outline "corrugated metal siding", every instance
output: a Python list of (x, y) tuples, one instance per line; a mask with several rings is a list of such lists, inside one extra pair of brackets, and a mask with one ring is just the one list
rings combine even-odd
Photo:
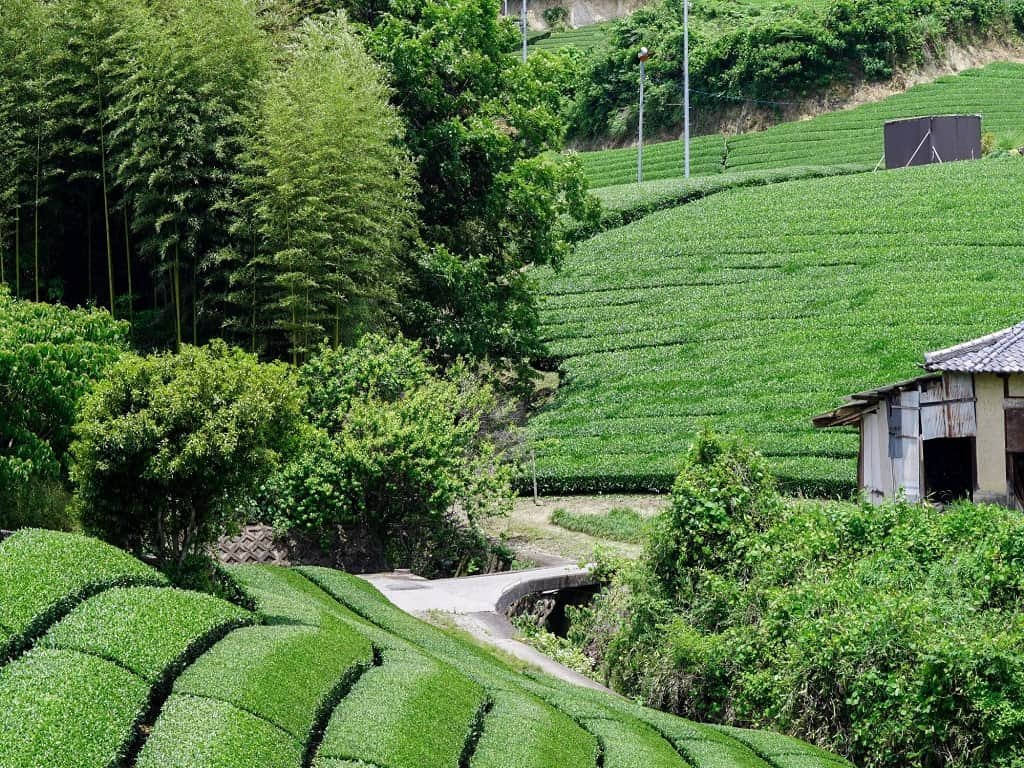
[(977, 433), (977, 423), (973, 379), (971, 375), (959, 373), (948, 373), (940, 379), (922, 385), (921, 400), (921, 435), (923, 439), (974, 437)]

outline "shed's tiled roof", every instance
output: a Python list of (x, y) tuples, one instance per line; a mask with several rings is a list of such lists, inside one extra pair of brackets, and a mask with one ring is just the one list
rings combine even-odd
[(925, 354), (925, 369), (931, 371), (943, 371), (977, 373), (1024, 373), (1024, 322), (1014, 326), (975, 340), (946, 349)]

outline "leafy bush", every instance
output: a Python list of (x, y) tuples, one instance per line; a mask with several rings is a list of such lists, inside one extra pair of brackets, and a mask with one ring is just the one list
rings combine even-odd
[(315, 429), (306, 433), (304, 449), (266, 484), (266, 507), (281, 529), (310, 533), (331, 545), (339, 529), (351, 536), (368, 540), (368, 564), (412, 567), (425, 574), (465, 572), (483, 566), (489, 558), (489, 547), (477, 525), (480, 518), (507, 510), (511, 501), (510, 472), (494, 442), (484, 434), (485, 421), (496, 407), (493, 393), (459, 364), (442, 376), (427, 363), (416, 344), (367, 335), (354, 349), (324, 349), (300, 370), (300, 379), (308, 394), (307, 415)]
[(568, 9), (562, 6), (552, 6), (544, 10), (542, 15), (545, 23), (550, 27), (554, 28), (564, 26), (568, 21), (570, 16)]
[[(673, 549), (655, 537), (643, 562), (622, 572), (572, 635), (602, 662), (606, 675), (624, 692), (693, 718), (748, 727), (774, 728), (848, 756), (857, 765), (884, 768), (914, 764), (951, 766), (1008, 766), (1020, 761), (1024, 721), (1019, 695), (1024, 688), (1024, 633), (1021, 622), (1024, 521), (1010, 510), (964, 503), (944, 511), (924, 505), (797, 504), (781, 510), (768, 497), (727, 534), (705, 522), (721, 520), (722, 499), (715, 490), (724, 477), (712, 472), (701, 494), (693, 493), (692, 472), (685, 472), (676, 489), (687, 513), (673, 532), (683, 543)], [(788, 747), (766, 735), (725, 731), (763, 755), (784, 754)], [(754, 500), (759, 483), (749, 472), (746, 488), (730, 492)], [(693, 541), (709, 543), (705, 551), (688, 545)], [(667, 548), (679, 557), (665, 558)]]
[(162, 586), (167, 582), (158, 572), (113, 547), (78, 535), (38, 530), (21, 530), (0, 544), (0, 626), (10, 631), (10, 637), (0, 647), (0, 661), (24, 648), (84, 599), (112, 587), (141, 585)]
[(260, 626), (236, 630), (199, 658), (175, 683), (174, 693), (206, 697), (228, 702), (273, 723), (305, 744), (318, 720), (325, 717), (335, 702), (333, 698), (339, 685), (359, 674), (372, 660), (372, 648), (364, 638), (335, 620), (320, 627), (292, 626)]
[(71, 524), (63, 512), (65, 500), (61, 489), (66, 476), (66, 453), (70, 440), (79, 399), (126, 350), (127, 325), (115, 322), (107, 312), (76, 310), (13, 299), (7, 287), (0, 284), (0, 391), (3, 395), (0, 411), (0, 529), (28, 526), (67, 527)]
[(384, 664), (366, 673), (341, 702), (331, 717), (319, 751), (319, 756), (341, 759), (354, 759), (391, 768), (445, 768), (459, 764), (466, 741), (476, 724), (485, 701), (483, 689), (451, 669), (421, 656), (404, 657), (396, 654), (385, 658)]
[(148, 702), (149, 686), (137, 677), (107, 661), (71, 651), (38, 650), (0, 669), (0, 764), (6, 768), (105, 768), (118, 764), (125, 755)]
[(166, 588), (138, 587), (112, 589), (84, 602), (50, 630), (41, 641), (41, 646), (83, 652), (117, 662), (154, 685), (174, 675), (197, 655), (226, 633), (251, 621), (252, 617), (243, 610), (208, 595)]
[(303, 762), (303, 744), (269, 723), (226, 702), (184, 695), (172, 695), (161, 712), (137, 762), (138, 768), (193, 768), (200, 765), (209, 768), (240, 768), (244, 766), (260, 766), (264, 768), (294, 768)]
[(72, 449), (76, 499), (85, 529), (138, 554), (151, 553), (166, 567), (181, 568), (188, 556), (202, 553), (218, 536), (241, 523), (241, 504), (253, 496), (261, 480), (276, 467), (280, 454), (289, 449), (301, 422), (299, 395), (292, 375), (284, 366), (260, 364), (256, 358), (217, 341), (203, 348), (185, 347), (180, 354), (127, 358), (110, 370), (107, 377), (84, 402)]

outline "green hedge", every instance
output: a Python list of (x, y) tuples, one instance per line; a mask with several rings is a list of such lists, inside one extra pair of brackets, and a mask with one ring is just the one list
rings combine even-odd
[(303, 744), (271, 724), (225, 702), (183, 695), (172, 695), (160, 715), (138, 759), (137, 768), (299, 768), (302, 764)]
[(339, 687), (343, 687), (373, 661), (373, 651), (368, 641), (339, 622), (329, 622), (320, 627), (294, 626), (263, 626), (240, 629), (230, 634), (197, 660), (174, 684), (175, 693), (206, 697), (228, 702), (272, 722), (304, 742), (335, 702)]
[(777, 768), (804, 768), (813, 764), (828, 768), (833, 765), (839, 768), (846, 768), (851, 764), (834, 755), (812, 745), (772, 731), (755, 731), (723, 726), (712, 726), (717, 730), (742, 742)]
[(358, 760), (390, 768), (457, 768), (486, 701), (485, 690), (452, 669), (419, 655), (390, 654), (385, 656), (384, 664), (367, 672), (340, 703), (329, 721), (319, 752), (319, 756), (343, 760)]
[(249, 565), (228, 567), (228, 572), (246, 594), (256, 602), (258, 610), (268, 624), (302, 624), (319, 627), (327, 618), (344, 618), (352, 615), (336, 600), (296, 570), (282, 567)]
[(527, 693), (503, 691), (494, 694), (492, 709), (484, 721), (484, 726), (470, 768), (591, 768), (597, 763), (598, 743), (594, 736), (586, 732), (567, 716)]
[(688, 768), (681, 756), (666, 740), (653, 730), (639, 723), (635, 724), (620, 720), (606, 719), (593, 719), (584, 721), (585, 728), (595, 735), (601, 744), (604, 768)]
[(80, 651), (113, 660), (154, 684), (177, 672), (196, 655), (231, 630), (252, 622), (252, 616), (242, 609), (208, 595), (165, 588), (138, 587), (112, 589), (82, 603), (41, 639), (42, 646)]
[(105, 660), (72, 651), (37, 649), (0, 670), (0, 765), (4, 768), (110, 768), (122, 759), (133, 739), (136, 727), (148, 706), (149, 686), (141, 679)]
[(95, 594), (114, 587), (140, 585), (164, 586), (168, 583), (161, 574), (118, 549), (93, 539), (77, 535), (25, 528), (0, 543), (0, 624), (7, 628), (9, 633), (0, 649), (0, 662), (20, 652), (81, 601)]

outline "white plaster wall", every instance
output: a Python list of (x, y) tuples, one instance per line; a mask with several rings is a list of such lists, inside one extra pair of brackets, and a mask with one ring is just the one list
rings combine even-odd
[(1004, 380), (995, 375), (979, 374), (975, 376), (975, 395), (977, 399), (977, 411), (978, 431), (976, 441), (977, 454), (978, 486), (976, 498), (981, 501), (1005, 500), (1008, 492), (1007, 484), (1004, 398)]

